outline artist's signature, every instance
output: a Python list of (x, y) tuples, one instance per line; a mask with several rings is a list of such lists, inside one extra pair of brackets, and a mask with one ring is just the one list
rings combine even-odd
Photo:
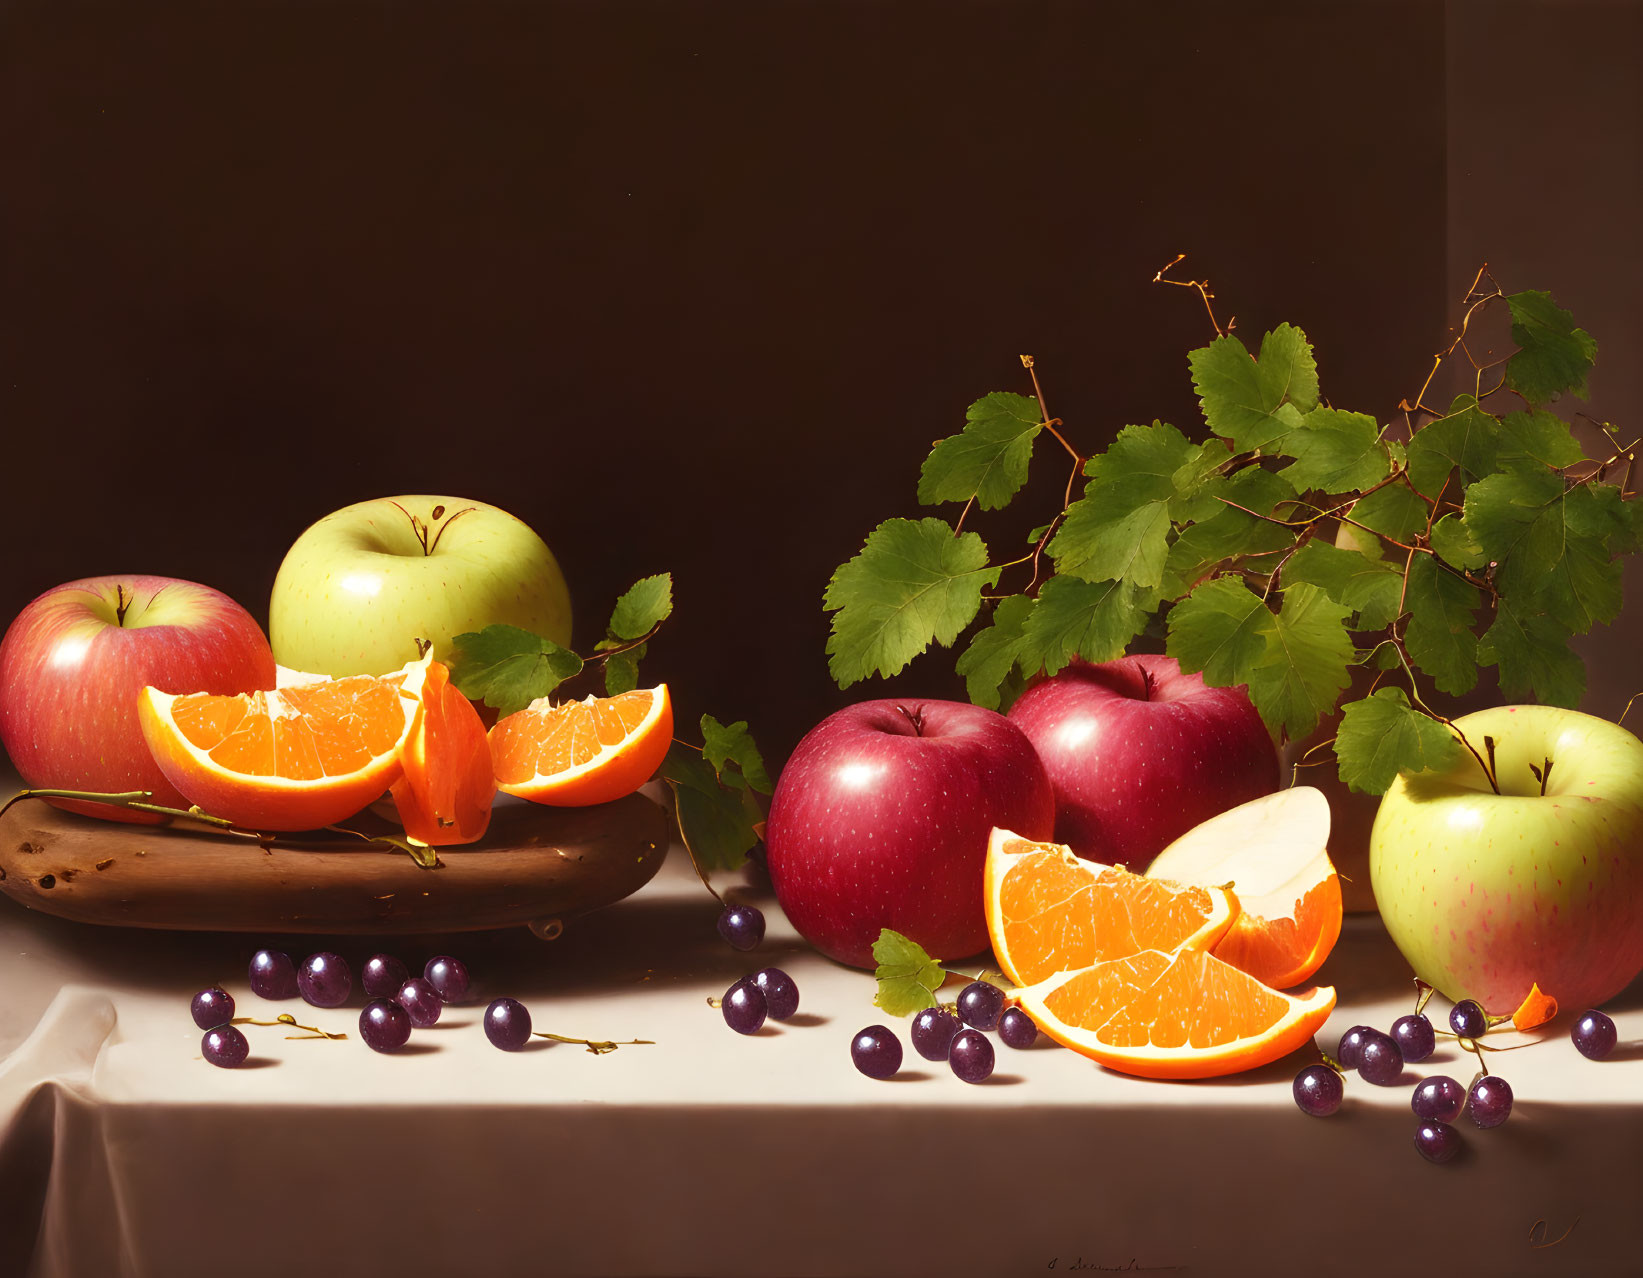
[(1121, 1263), (1103, 1263), (1085, 1259), (1081, 1256), (1064, 1263), (1062, 1257), (1053, 1257), (1047, 1262), (1046, 1269), (1056, 1271), (1079, 1272), (1105, 1272), (1128, 1273), (1167, 1272), (1179, 1270), (1181, 1265), (1150, 1265), (1140, 1263), (1135, 1257)]
[(1544, 1249), (1556, 1246), (1568, 1238), (1578, 1224), (1580, 1217), (1576, 1216), (1573, 1222), (1560, 1234), (1552, 1237), (1552, 1230), (1545, 1219), (1537, 1220), (1531, 1227), (1528, 1238), (1528, 1244), (1531, 1249)]

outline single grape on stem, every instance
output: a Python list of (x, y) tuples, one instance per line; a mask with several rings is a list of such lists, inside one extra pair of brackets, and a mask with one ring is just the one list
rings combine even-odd
[(1003, 991), (990, 983), (978, 980), (965, 987), (958, 996), (957, 1007), (959, 1016), (965, 1023), (982, 1031), (990, 1031), (996, 1028), (1003, 1010), (1005, 998)]
[(360, 1034), (366, 1045), (376, 1051), (385, 1053), (395, 1051), (408, 1041), (412, 1028), (411, 1018), (405, 1008), (396, 1002), (385, 998), (377, 998), (368, 1003), (360, 1014), (359, 1023)]
[(1513, 1100), (1512, 1088), (1504, 1079), (1491, 1075), (1486, 1075), (1474, 1081), (1469, 1094), (1469, 1112), (1477, 1126), (1484, 1129), (1496, 1127), (1506, 1122), (1511, 1112)]
[(1358, 1073), (1367, 1081), (1379, 1086), (1391, 1086), (1396, 1084), (1402, 1076), (1404, 1065), (1402, 1054), (1395, 1041), (1389, 1036), (1372, 1028), (1364, 1036), (1359, 1048), (1358, 1059)]
[(1325, 1117), (1335, 1114), (1341, 1105), (1344, 1093), (1344, 1083), (1340, 1073), (1326, 1064), (1315, 1064), (1303, 1068), (1295, 1077), (1292, 1088), (1295, 1103), (1302, 1112), (1315, 1117)]
[(248, 975), (252, 992), (262, 998), (272, 1000), (283, 1000), (297, 997), (299, 993), (296, 968), (289, 955), (280, 951), (264, 949), (257, 951), (250, 961)]
[(1406, 1063), (1417, 1064), (1429, 1058), (1435, 1049), (1436, 1043), (1435, 1031), (1429, 1019), (1420, 1013), (1398, 1017), (1391, 1027), (1391, 1037), (1398, 1046)]
[(347, 963), (339, 955), (328, 952), (319, 952), (306, 957), (297, 972), (298, 989), (304, 1000), (312, 1005), (324, 1008), (336, 1008), (346, 1003), (352, 991), (352, 976)]
[(1452, 1124), (1465, 1107), (1466, 1089), (1456, 1080), (1451, 1077), (1439, 1075), (1424, 1079), (1414, 1090), (1411, 1099), (1411, 1110), (1418, 1118)]
[(430, 959), (425, 966), (423, 977), (445, 1003), (460, 1003), (467, 998), (470, 987), (469, 974), (464, 962), (449, 955), (441, 955)]
[(967, 1028), (960, 1031), (952, 1040), (949, 1059), (952, 1072), (962, 1081), (973, 1084), (985, 1081), (994, 1072), (995, 1054), (991, 1041), (979, 1029)]
[(765, 920), (762, 912), (752, 906), (727, 904), (717, 920), (717, 929), (722, 939), (734, 949), (745, 952), (756, 948), (761, 942), (765, 933)]
[(1425, 1120), (1418, 1125), (1414, 1140), (1418, 1152), (1430, 1162), (1440, 1164), (1448, 1162), (1460, 1152), (1461, 1140), (1459, 1133), (1446, 1123), (1434, 1120)]
[(199, 1029), (208, 1030), (228, 1023), (234, 1018), (235, 1003), (232, 997), (220, 987), (214, 986), (200, 991), (191, 1000), (191, 1015)]
[(796, 1013), (799, 1005), (799, 989), (789, 974), (778, 968), (770, 967), (761, 970), (749, 978), (764, 994), (770, 1019), (778, 1021), (786, 1021)]
[(746, 1035), (754, 1034), (764, 1025), (768, 1012), (768, 1001), (764, 992), (751, 978), (744, 978), (732, 985), (721, 999), (721, 1009), (726, 1024), (738, 1033)]
[(1359, 1024), (1350, 1028), (1340, 1038), (1335, 1056), (1339, 1064), (1345, 1069), (1356, 1069), (1359, 1064), (1359, 1054), (1365, 1035), (1373, 1032), (1371, 1027)]
[(1451, 1030), (1459, 1037), (1475, 1040), (1483, 1035), (1488, 1027), (1488, 1017), (1481, 1005), (1474, 1000), (1467, 999), (1455, 1004), (1451, 1011), (1449, 1020)]
[(405, 1008), (415, 1028), (430, 1028), (440, 1020), (444, 1004), (435, 989), (423, 977), (414, 977), (403, 983), (394, 995), (395, 1001)]
[(902, 1061), (902, 1046), (893, 1032), (885, 1025), (872, 1025), (858, 1032), (851, 1042), (851, 1059), (858, 1071), (871, 1078), (882, 1080), (893, 1076), (899, 1071)]
[(944, 1061), (949, 1058), (951, 1045), (955, 1037), (963, 1027), (956, 1015), (941, 1006), (922, 1009), (914, 1016), (910, 1033), (914, 1048), (922, 1058), (932, 1061)]
[(1617, 1029), (1613, 1020), (1603, 1012), (1594, 1009), (1582, 1013), (1571, 1029), (1571, 1040), (1578, 1051), (1587, 1058), (1595, 1060), (1603, 1059), (1613, 1051), (1618, 1039)]
[(361, 971), (361, 984), (366, 994), (373, 998), (392, 998), (409, 977), (409, 972), (405, 964), (395, 956), (379, 953), (368, 959)]
[(532, 1019), (528, 1010), (519, 1000), (503, 997), (494, 1000), (489, 1004), (484, 1015), (484, 1030), (489, 1041), (500, 1050), (517, 1051), (527, 1043), (532, 1033)]
[(208, 1030), (202, 1039), (202, 1055), (207, 1062), (223, 1068), (235, 1068), (244, 1063), (249, 1053), (248, 1041), (239, 1029), (231, 1025), (223, 1025)]
[(1032, 1047), (1037, 1040), (1039, 1031), (1029, 1015), (1018, 1007), (1013, 1007), (1006, 1010), (1001, 1016), (998, 1027), (999, 1038), (1014, 1049), (1024, 1050)]

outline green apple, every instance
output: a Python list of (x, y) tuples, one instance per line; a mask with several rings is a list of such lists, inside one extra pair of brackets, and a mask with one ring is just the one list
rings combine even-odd
[(453, 497), (414, 495), (359, 502), (318, 520), (301, 535), (284, 558), (274, 584), (270, 606), (270, 640), (276, 662), (291, 669), (331, 676), (391, 673), (418, 656), (417, 639), (432, 640), (436, 658), (449, 661), (452, 636), (497, 623), (512, 624), (568, 646), (571, 635), (571, 604), (563, 574), (550, 549), (528, 525), (509, 513), (485, 503)]
[[(1498, 795), (1470, 752), (1448, 771), (1401, 775), (1383, 797), (1370, 839), (1370, 871), (1376, 899), (1388, 932), (1417, 974), (1451, 999), (1475, 998), (1490, 1013), (1513, 1012), (1534, 983), (1571, 1012), (1597, 1006), (1623, 989), (1643, 970), (1643, 741), (1614, 723), (1577, 712), (1542, 706), (1505, 706), (1465, 715), (1454, 722), (1481, 755), (1492, 738)], [(1551, 761), (1544, 785), (1534, 773)]]

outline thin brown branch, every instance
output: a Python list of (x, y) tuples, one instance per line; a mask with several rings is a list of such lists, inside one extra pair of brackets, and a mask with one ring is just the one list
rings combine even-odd
[(1200, 295), (1211, 323), (1218, 337), (1223, 337), (1231, 330), (1233, 321), (1229, 320), (1228, 326), (1224, 329), (1216, 320), (1211, 302), (1215, 295), (1210, 290), (1209, 280), (1179, 280), (1166, 278), (1166, 273), (1185, 259), (1185, 253), (1178, 255), (1155, 274), (1152, 282), (1195, 289)]

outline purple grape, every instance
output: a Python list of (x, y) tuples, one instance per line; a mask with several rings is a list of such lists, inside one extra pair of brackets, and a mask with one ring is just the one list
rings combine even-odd
[(922, 1009), (913, 1019), (910, 1035), (914, 1048), (922, 1058), (932, 1061), (944, 1061), (949, 1059), (952, 1041), (962, 1028), (962, 1024), (954, 1014), (943, 1008), (934, 1007)]
[(1444, 1123), (1453, 1123), (1465, 1107), (1466, 1089), (1456, 1080), (1447, 1076), (1438, 1075), (1424, 1079), (1414, 1090), (1411, 1101), (1412, 1110), (1418, 1118)]
[(997, 1027), (1004, 1007), (1004, 993), (998, 987), (984, 981), (975, 981), (965, 987), (958, 996), (957, 1003), (959, 1017), (967, 1024), (983, 1031), (991, 1031)]
[(1415, 1064), (1426, 1060), (1435, 1050), (1435, 1031), (1428, 1018), (1419, 1014), (1411, 1014), (1398, 1018), (1391, 1027), (1391, 1036), (1398, 1046), (1406, 1063)]
[(399, 1003), (385, 998), (378, 998), (366, 1004), (359, 1017), (359, 1032), (366, 1045), (379, 1052), (391, 1052), (403, 1046), (411, 1036), (412, 1024), (409, 1014)]
[(249, 979), (252, 991), (262, 998), (272, 1000), (283, 1000), (297, 997), (299, 992), (296, 969), (288, 953), (264, 949), (254, 953), (249, 965)]
[(220, 987), (214, 986), (201, 991), (194, 996), (191, 1003), (191, 1014), (197, 1026), (203, 1030), (210, 1029), (226, 1024), (233, 1019), (235, 1011), (235, 1000)]
[(860, 1073), (876, 1079), (886, 1079), (899, 1072), (903, 1055), (901, 1043), (887, 1026), (874, 1025), (857, 1032), (851, 1043), (851, 1060)]
[(1571, 1040), (1578, 1051), (1587, 1058), (1597, 1060), (1606, 1057), (1617, 1044), (1617, 1031), (1614, 1021), (1606, 1014), (1597, 1010), (1587, 1010), (1578, 1018), (1571, 1030)]
[(1447, 1163), (1459, 1153), (1461, 1146), (1460, 1134), (1451, 1126), (1441, 1121), (1427, 1120), (1418, 1125), (1414, 1140), (1415, 1146), (1420, 1154), (1429, 1161), (1438, 1164)]
[(960, 1031), (951, 1042), (950, 1063), (953, 1073), (964, 1082), (975, 1084), (982, 1082), (992, 1074), (995, 1060), (994, 1047), (984, 1033), (974, 1028), (967, 1028)]
[(414, 1028), (429, 1028), (439, 1021), (444, 1004), (432, 986), (422, 977), (414, 977), (404, 982), (393, 997), (407, 1012)]
[(1357, 1069), (1359, 1062), (1359, 1055), (1364, 1036), (1372, 1032), (1371, 1027), (1359, 1024), (1350, 1028), (1342, 1035), (1337, 1047), (1336, 1060), (1344, 1069)]
[(1036, 1041), (1039, 1033), (1038, 1028), (1029, 1016), (1019, 1008), (1013, 1007), (1006, 1010), (1001, 1016), (998, 1027), (998, 1032), (1002, 1041), (1013, 1048), (1023, 1050), (1032, 1047)]
[(445, 1003), (460, 1003), (467, 998), (469, 991), (469, 975), (466, 966), (459, 959), (442, 955), (430, 959), (425, 967), (423, 976)]
[(1292, 1089), (1295, 1102), (1302, 1112), (1315, 1117), (1323, 1117), (1335, 1114), (1341, 1105), (1344, 1093), (1343, 1078), (1337, 1071), (1325, 1064), (1314, 1064), (1302, 1069), (1295, 1077)]
[(488, 1006), (484, 1015), (484, 1028), (487, 1038), (497, 1048), (508, 1051), (517, 1051), (524, 1047), (531, 1037), (532, 1021), (529, 1011), (522, 1003), (514, 999), (504, 997), (493, 1000)]
[(1359, 1048), (1358, 1069), (1360, 1077), (1373, 1084), (1381, 1086), (1391, 1086), (1397, 1084), (1403, 1073), (1404, 1062), (1400, 1049), (1391, 1037), (1379, 1031), (1371, 1029), (1365, 1035)]
[(1470, 1091), (1469, 1108), (1473, 1120), (1479, 1128), (1493, 1128), (1506, 1122), (1512, 1109), (1513, 1096), (1510, 1086), (1505, 1080), (1493, 1075), (1485, 1075), (1474, 1082)]
[(305, 958), (297, 973), (298, 988), (304, 1000), (313, 1005), (325, 1008), (336, 1008), (346, 1003), (352, 991), (352, 976), (346, 961), (334, 953), (320, 951)]
[(797, 1012), (799, 1004), (799, 989), (790, 976), (779, 968), (770, 967), (761, 970), (749, 978), (764, 993), (770, 1018), (779, 1021), (786, 1021)]
[(225, 1068), (236, 1068), (246, 1060), (249, 1052), (249, 1045), (244, 1035), (238, 1028), (231, 1025), (224, 1025), (208, 1030), (202, 1039), (202, 1054), (205, 1060), (214, 1065)]
[(1487, 1016), (1483, 1008), (1476, 1001), (1468, 999), (1458, 1003), (1452, 1008), (1449, 1019), (1451, 1030), (1459, 1037), (1474, 1039), (1480, 1037), (1486, 1032), (1488, 1025)]
[(754, 907), (745, 905), (726, 905), (717, 922), (717, 929), (722, 939), (738, 951), (749, 951), (761, 944), (765, 931), (765, 920), (761, 911)]
[(393, 956), (379, 953), (371, 957), (362, 968), (361, 983), (366, 994), (374, 998), (392, 998), (409, 977), (408, 969), (402, 961)]
[(728, 989), (721, 1001), (722, 1014), (727, 1025), (740, 1034), (749, 1035), (756, 1033), (763, 1025), (768, 1013), (768, 1001), (764, 992), (751, 978), (743, 978)]

